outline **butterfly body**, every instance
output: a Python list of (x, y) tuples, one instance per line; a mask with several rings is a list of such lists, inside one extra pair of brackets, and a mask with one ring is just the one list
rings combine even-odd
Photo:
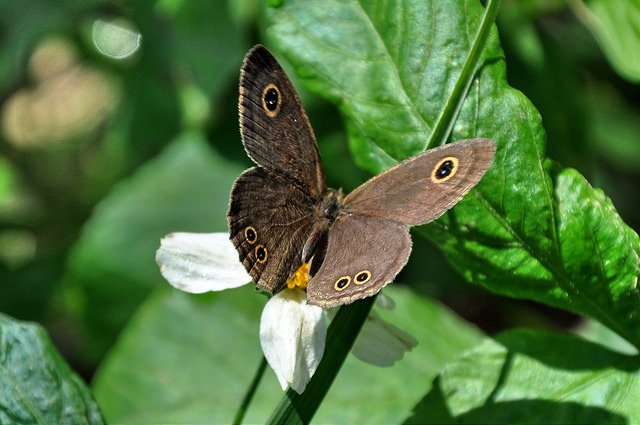
[(411, 240), (408, 227), (433, 221), (460, 200), (480, 179), (492, 162), (495, 152), (495, 143), (486, 139), (472, 139), (433, 149), (406, 160), (366, 182), (348, 195), (326, 187), (323, 170), (314, 135), (298, 96), (286, 75), (273, 56), (263, 46), (256, 46), (247, 54), (241, 72), (239, 109), (242, 139), (247, 153), (257, 165), (241, 174), (232, 190), (229, 211), (230, 237), (239, 253), (240, 259), (259, 289), (272, 293), (278, 292), (304, 263), (309, 263), (308, 302), (325, 307), (332, 307), (373, 295), (394, 278), (407, 261), (411, 250)]

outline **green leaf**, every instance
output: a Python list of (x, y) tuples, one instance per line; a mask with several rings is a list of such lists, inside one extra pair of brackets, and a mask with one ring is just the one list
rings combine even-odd
[(100, 203), (90, 220), (86, 223), (82, 236), (74, 248), (69, 260), (65, 291), (67, 302), (81, 318), (87, 332), (88, 347), (96, 358), (106, 351), (137, 306), (155, 286), (166, 285), (154, 260), (154, 254), (162, 237), (173, 231), (207, 232), (224, 231), (227, 226), (225, 218), (231, 184), (243, 169), (225, 161), (213, 153), (199, 135), (185, 135), (166, 148), (159, 157), (149, 162), (130, 178), (122, 183)]
[(614, 2), (606, 0), (590, 0), (586, 4), (579, 0), (569, 2), (578, 17), (592, 32), (610, 63), (621, 76), (632, 82), (640, 82), (640, 3), (636, 0), (619, 0)]
[(488, 340), (446, 366), (434, 383), (433, 388), (416, 407), (413, 416), (406, 423), (635, 423), (640, 419), (640, 357), (620, 354), (598, 345), (573, 336), (535, 331), (520, 330), (507, 332), (494, 341)]
[[(196, 296), (174, 291), (163, 291), (156, 294), (141, 307), (98, 372), (94, 381), (94, 391), (107, 420), (113, 423), (230, 423), (260, 361), (261, 354), (258, 335), (260, 313), (265, 299), (248, 286), (221, 293)], [(349, 357), (315, 418), (320, 423), (396, 423), (408, 415), (411, 408), (430, 387), (430, 383), (442, 366), (454, 356), (477, 344), (482, 338), (480, 333), (466, 324), (441, 305), (417, 296), (406, 290), (394, 287), (384, 291), (396, 302), (396, 310), (380, 312), (387, 320), (415, 337), (419, 345), (392, 368), (378, 368)], [(264, 423), (282, 394), (274, 373), (268, 368), (245, 418), (247, 423)]]
[[(640, 292), (637, 285), (639, 271), (638, 258), (640, 247), (637, 234), (623, 223), (609, 200), (599, 191), (593, 189), (575, 170), (565, 169), (554, 175), (555, 190), (550, 201), (555, 211), (538, 210), (539, 218), (546, 216), (551, 222), (542, 224), (529, 215), (529, 210), (536, 207), (529, 201), (519, 206), (511, 201), (507, 212), (522, 214), (522, 220), (506, 219), (491, 208), (491, 193), (485, 195), (475, 192), (473, 197), (495, 217), (490, 218), (482, 215), (479, 210), (466, 210), (467, 203), (461, 205), (438, 222), (429, 227), (430, 235), (455, 259), (454, 264), (468, 280), (479, 283), (497, 292), (511, 296), (528, 298), (595, 318), (636, 346), (640, 347)], [(463, 227), (459, 222), (460, 215), (475, 214), (477, 220), (474, 227)], [(548, 200), (547, 198), (531, 194), (532, 199)], [(528, 190), (526, 181), (518, 185), (523, 190)]]
[(575, 311), (591, 312), (593, 316), (619, 334), (627, 337), (637, 344), (640, 339), (640, 292), (638, 288), (640, 237), (621, 220), (611, 202), (601, 190), (594, 190), (576, 170), (566, 169), (554, 176), (557, 202), (558, 234), (561, 245), (560, 252), (564, 261), (564, 268), (571, 282), (580, 282), (580, 287), (568, 287), (573, 293), (572, 299)]
[[(196, 296), (169, 290), (158, 291), (143, 304), (121, 335), (118, 341), (99, 369), (94, 380), (94, 392), (108, 423), (229, 423), (260, 359), (260, 347), (258, 337), (258, 321), (264, 298), (247, 286), (219, 293)], [(272, 390), (276, 391), (276, 382), (270, 382)]]
[[(437, 124), (438, 114), (445, 108), (444, 93), (450, 93), (457, 82), (460, 68), (464, 65), (482, 16), (481, 5), (470, 2), (412, 2), (396, 3), (344, 1), (317, 2), (291, 1), (280, 7), (269, 10), (272, 23), (267, 32), (284, 56), (292, 62), (299, 76), (313, 90), (337, 104), (348, 120), (352, 149), (359, 163), (372, 172), (380, 172), (394, 163), (424, 150), (430, 133)], [(493, 31), (490, 44), (495, 47), (484, 52), (494, 60), (501, 54), (497, 48), (497, 37)], [(466, 34), (460, 38), (460, 31)]]
[(0, 423), (8, 425), (13, 424), (104, 424), (99, 410), (82, 380), (72, 371), (52, 345), (46, 333), (39, 325), (15, 321), (6, 315), (0, 314)]
[[(360, 164), (375, 172), (424, 149), (435, 128), (452, 128), (451, 140), (473, 137), (488, 137), (496, 140), (498, 147), (495, 161), (481, 182), (462, 202), (440, 219), (418, 230), (438, 245), (466, 279), (503, 295), (531, 299), (595, 318), (640, 348), (640, 291), (637, 287), (638, 264), (631, 266), (631, 259), (639, 257), (637, 239), (607, 202), (596, 202), (598, 213), (568, 205), (561, 188), (555, 187), (544, 160), (544, 132), (539, 114), (526, 98), (506, 83), (503, 55), (495, 30), (490, 33), (476, 74), (459, 83), (466, 57), (471, 53), (483, 9), (478, 2), (469, 0), (385, 2), (336, 1), (322, 4), (297, 0), (270, 10), (271, 25), (268, 32), (280, 52), (291, 61), (300, 77), (310, 88), (336, 103), (345, 117), (353, 151)], [(590, 229), (605, 226), (593, 249), (603, 252), (613, 249), (611, 255), (626, 264), (624, 271), (618, 271), (619, 261), (602, 261), (601, 257), (580, 255), (567, 247), (592, 244), (587, 233), (562, 231), (569, 218), (558, 215), (568, 208), (576, 215), (570, 219)], [(449, 119), (444, 112), (457, 102), (453, 88), (461, 84), (469, 90), (453, 122), (437, 122)], [(599, 269), (606, 278), (594, 288), (592, 278), (583, 272)], [(581, 191), (582, 195), (595, 199), (591, 188)]]

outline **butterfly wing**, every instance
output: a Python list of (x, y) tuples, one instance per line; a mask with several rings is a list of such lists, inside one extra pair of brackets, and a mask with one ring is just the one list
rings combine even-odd
[(247, 153), (258, 165), (284, 174), (314, 197), (325, 191), (325, 180), (315, 138), (311, 126), (298, 96), (286, 74), (268, 50), (260, 45), (256, 45), (246, 56), (241, 71), (239, 108), (242, 139)]
[(328, 242), (322, 265), (309, 282), (307, 291), (309, 303), (326, 308), (348, 303), (373, 295), (393, 279), (407, 262), (411, 249), (411, 241), (407, 226), (421, 224), (434, 220), (454, 205), (478, 182), (492, 162), (495, 154), (495, 143), (486, 139), (472, 139), (448, 145), (425, 152), (399, 164), (365, 183), (345, 198), (343, 208), (344, 214), (339, 216), (329, 229)]
[(313, 218), (314, 204), (307, 194), (281, 174), (269, 171), (260, 167), (255, 167), (244, 172), (236, 181), (232, 190), (228, 219), (230, 227), (230, 237), (238, 252), (241, 261), (259, 289), (274, 293), (281, 288), (301, 264), (301, 255), (303, 247), (313, 227)]
[(323, 262), (318, 271), (309, 281), (307, 291), (308, 303), (327, 308), (349, 303), (359, 299), (373, 295), (393, 279), (406, 263), (410, 254), (412, 245), (409, 231), (405, 225), (384, 219), (353, 214), (346, 214), (338, 217), (329, 230), (327, 247)]
[(495, 143), (487, 139), (470, 139), (429, 150), (398, 164), (390, 169), (366, 182), (348, 195), (344, 202), (344, 209), (349, 212), (401, 222), (408, 225), (419, 225), (435, 220), (459, 201), (477, 184), (492, 162), (495, 155)]

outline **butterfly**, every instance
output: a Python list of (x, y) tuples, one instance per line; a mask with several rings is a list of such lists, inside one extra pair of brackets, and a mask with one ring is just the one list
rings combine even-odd
[(258, 288), (273, 294), (280, 290), (302, 265), (308, 265), (307, 302), (325, 308), (346, 304), (375, 294), (395, 277), (408, 261), (412, 246), (408, 227), (423, 224), (436, 219), (462, 199), (479, 181), (491, 164), (495, 155), (495, 143), (488, 139), (469, 139), (429, 150), (404, 161), (366, 182), (347, 195), (338, 190), (327, 188), (321, 160), (314, 134), (298, 95), (284, 71), (270, 52), (258, 44), (246, 56), (241, 70), (239, 106), (241, 136), (246, 152), (257, 165), (241, 174), (233, 185), (228, 215), (230, 238), (239, 253), (239, 258)]

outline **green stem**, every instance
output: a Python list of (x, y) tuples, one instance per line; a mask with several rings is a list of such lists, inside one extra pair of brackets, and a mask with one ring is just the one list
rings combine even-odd
[(500, 0), (488, 0), (484, 14), (476, 35), (473, 44), (456, 83), (443, 108), (437, 120), (427, 145), (427, 149), (444, 144), (450, 135), (458, 113), (461, 108), (467, 93), (479, 68), (482, 64), (480, 60), (493, 24), (497, 15), (500, 3)]
[(267, 424), (308, 424), (322, 402), (339, 371), (372, 307), (376, 297), (374, 296), (357, 301), (349, 305), (341, 307), (329, 326), (323, 358), (312, 378), (309, 382), (303, 394), (298, 394), (289, 388), (285, 395), (272, 414)]
[(266, 368), (267, 363), (266, 359), (263, 355), (261, 361), (251, 383), (233, 420), (232, 425), (240, 425), (251, 402)]

